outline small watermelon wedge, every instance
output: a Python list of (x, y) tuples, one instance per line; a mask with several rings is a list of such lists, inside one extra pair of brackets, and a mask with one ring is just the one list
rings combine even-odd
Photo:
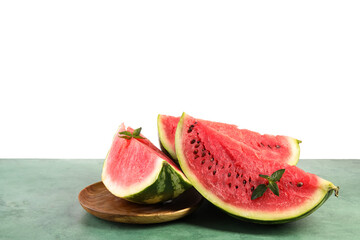
[[(286, 163), (292, 165), (296, 165), (299, 159), (300, 153), (299, 143), (302, 142), (292, 137), (277, 135), (272, 135), (266, 134), (262, 135), (256, 132), (245, 129), (240, 129), (235, 125), (197, 119), (197, 120), (219, 132), (247, 145), (255, 150), (261, 159), (271, 160)], [(159, 114), (157, 120), (159, 140), (162, 151), (165, 153), (176, 162), (178, 162), (175, 149), (175, 133), (180, 117), (176, 117)]]
[[(317, 176), (285, 163), (273, 161), (263, 161), (252, 148), (211, 128), (202, 122), (184, 113), (179, 122), (176, 132), (175, 143), (177, 156), (182, 170), (196, 189), (208, 200), (231, 215), (246, 221), (268, 224), (284, 223), (300, 219), (310, 214), (320, 207), (335, 190), (336, 197), (339, 189), (332, 183)], [(280, 180), (277, 180), (278, 194), (265, 188), (261, 196), (253, 199), (253, 193), (260, 185), (269, 187), (271, 181), (266, 179), (264, 175), (271, 176), (279, 170), (285, 171)]]
[(115, 135), (111, 146), (103, 165), (102, 176), (102, 180), (107, 189), (114, 195), (135, 203), (148, 204), (152, 204), (172, 199), (176, 197), (192, 186), (178, 167), (162, 152), (140, 133), (141, 129), (134, 130), (129, 127), (125, 130), (125, 125), (121, 124)]

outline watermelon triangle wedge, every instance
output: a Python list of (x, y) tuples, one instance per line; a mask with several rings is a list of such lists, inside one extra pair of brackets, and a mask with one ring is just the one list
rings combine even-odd
[[(292, 165), (296, 165), (299, 159), (300, 153), (299, 143), (302, 142), (292, 137), (277, 135), (272, 135), (266, 134), (262, 135), (256, 132), (245, 129), (240, 129), (235, 125), (197, 119), (198, 121), (219, 132), (245, 144), (255, 150), (260, 158), (270, 160), (286, 163)], [(161, 148), (166, 154), (176, 162), (178, 162), (175, 149), (175, 133), (180, 117), (176, 117), (158, 114), (158, 120), (157, 120), (159, 140)]]
[[(175, 140), (176, 153), (182, 170), (193, 185), (206, 199), (233, 216), (247, 221), (259, 223), (272, 224), (288, 222), (303, 218), (318, 209), (335, 190), (336, 197), (339, 189), (332, 183), (313, 174), (304, 171), (297, 167), (282, 162), (261, 159), (255, 150), (247, 145), (211, 128), (207, 124), (184, 113), (180, 120), (176, 131)], [(252, 192), (260, 185), (269, 186), (268, 180), (258, 175), (269, 175), (281, 169), (286, 169), (278, 183), (279, 197), (268, 189), (262, 195), (252, 201)]]
[(150, 204), (167, 201), (176, 197), (192, 186), (178, 167), (162, 152), (140, 133), (141, 138), (129, 137), (123, 138), (119, 136), (119, 132), (127, 131), (130, 135), (134, 133), (133, 129), (129, 127), (126, 129), (124, 124), (121, 124), (115, 135), (111, 146), (103, 165), (102, 176), (102, 180), (107, 189), (114, 195), (135, 203)]

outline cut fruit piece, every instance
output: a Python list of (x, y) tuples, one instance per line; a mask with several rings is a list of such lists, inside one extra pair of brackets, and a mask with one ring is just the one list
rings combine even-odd
[[(296, 165), (299, 159), (300, 153), (300, 149), (299, 145), (300, 141), (294, 138), (286, 136), (264, 134), (264, 135), (245, 129), (240, 129), (235, 125), (197, 119), (198, 121), (217, 131), (245, 144), (250, 147), (256, 150), (257, 154), (261, 159), (282, 162), (292, 165)], [(177, 158), (175, 148), (175, 133), (180, 117), (176, 117), (158, 114), (158, 128), (159, 140), (161, 148), (166, 154), (176, 162), (177, 162)]]
[[(202, 122), (189, 116), (184, 113), (179, 122), (176, 132), (175, 144), (177, 156), (182, 170), (196, 189), (208, 200), (231, 215), (247, 221), (270, 224), (293, 221), (307, 216), (323, 204), (334, 190), (337, 196), (338, 188), (333, 184), (315, 175), (304, 171), (294, 166), (274, 161), (264, 161), (258, 157), (257, 152), (252, 148), (209, 127)], [(279, 196), (268, 190), (259, 198), (251, 201), (252, 191), (261, 184), (268, 184), (267, 180), (258, 174), (269, 175), (280, 169), (286, 169), (277, 185), (279, 189)]]
[[(119, 136), (119, 132), (125, 131), (125, 127), (123, 123), (116, 133), (113, 139), (112, 145), (104, 162), (102, 174), (102, 180), (107, 189), (114, 195), (136, 203), (151, 204), (165, 201), (176, 197), (192, 186), (178, 167), (163, 153), (157, 148), (146, 138), (142, 139), (132, 137), (126, 139)], [(127, 128), (128, 133), (133, 133), (134, 129)]]

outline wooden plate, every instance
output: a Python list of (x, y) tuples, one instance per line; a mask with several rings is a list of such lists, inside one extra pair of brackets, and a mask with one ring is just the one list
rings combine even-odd
[(194, 188), (188, 190), (175, 199), (164, 203), (146, 205), (133, 203), (117, 197), (111, 194), (106, 188), (102, 182), (98, 182), (84, 188), (79, 194), (78, 198), (81, 205), (85, 210), (96, 217), (110, 221), (127, 223), (140, 224), (160, 223), (175, 220), (185, 216), (193, 212), (199, 206), (203, 198)]

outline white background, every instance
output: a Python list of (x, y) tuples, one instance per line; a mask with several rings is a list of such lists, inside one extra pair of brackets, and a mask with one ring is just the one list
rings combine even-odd
[(263, 133), (288, 135), (301, 139), (301, 158), (360, 158), (359, 95), (360, 65), (360, 5), (359, 1), (139, 1), (0, 1), (0, 158), (104, 158), (110, 146), (113, 135), (121, 121), (135, 128), (142, 126), (144, 135), (157, 144), (156, 114), (180, 115), (184, 111), (195, 117), (237, 124), (241, 128), (246, 128)]

